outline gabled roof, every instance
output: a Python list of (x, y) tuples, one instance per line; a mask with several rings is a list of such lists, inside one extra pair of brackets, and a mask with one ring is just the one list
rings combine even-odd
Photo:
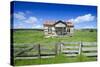
[(64, 22), (60, 20), (58, 21), (45, 21), (43, 25), (46, 26), (53, 26), (59, 23), (62, 23), (69, 27), (71, 26), (72, 27), (75, 25), (71, 22)]
[(66, 22), (64, 22), (60, 20), (56, 22), (55, 23), (54, 25), (56, 25), (56, 24), (61, 23), (66, 25)]

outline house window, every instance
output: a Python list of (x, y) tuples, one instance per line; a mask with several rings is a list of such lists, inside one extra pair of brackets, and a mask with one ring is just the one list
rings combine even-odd
[(67, 32), (70, 32), (70, 28), (69, 29), (68, 27)]
[(50, 27), (48, 27), (48, 33), (52, 33), (52, 28)]

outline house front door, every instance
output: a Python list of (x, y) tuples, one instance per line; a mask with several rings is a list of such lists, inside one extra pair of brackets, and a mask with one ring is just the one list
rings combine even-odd
[(66, 28), (64, 27), (56, 27), (56, 34), (59, 35), (65, 35), (66, 33)]

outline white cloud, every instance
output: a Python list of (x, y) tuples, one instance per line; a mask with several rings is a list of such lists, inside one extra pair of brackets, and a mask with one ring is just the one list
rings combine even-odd
[(28, 11), (24, 12), (20, 12), (14, 13), (14, 18), (15, 18), (21, 22), (22, 24), (22, 22), (27, 23), (34, 23), (38, 21), (38, 19), (34, 16), (28, 16), (26, 15), (30, 12)]
[(27, 19), (23, 21), (25, 22), (28, 23), (34, 23), (38, 21), (38, 19), (36, 17), (32, 16)]
[[(36, 17), (29, 14), (32, 12), (29, 11), (25, 11), (27, 12), (18, 12), (14, 13), (14, 25), (15, 23), (14, 27), (17, 28), (34, 28), (32, 27), (37, 28), (41, 28), (41, 26), (39, 25), (37, 25), (39, 21), (40, 20)], [(27, 24), (28, 24), (28, 25), (27, 26)], [(30, 26), (29, 27), (29, 25), (30, 25)]]
[(72, 19), (67, 20), (75, 23), (88, 22), (93, 21), (95, 18), (96, 17), (90, 14), (86, 14), (82, 16), (79, 16), (73, 19)]
[(22, 20), (26, 19), (25, 14), (22, 12), (17, 12), (19, 13), (14, 13), (14, 18), (19, 19), (17, 20)]

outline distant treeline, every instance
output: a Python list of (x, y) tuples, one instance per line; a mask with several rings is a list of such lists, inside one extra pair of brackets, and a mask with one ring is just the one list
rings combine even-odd
[(91, 31), (89, 32), (97, 31), (97, 29), (76, 29), (74, 30), (86, 31)]
[[(43, 31), (43, 29), (10, 29), (13, 31)], [(91, 31), (89, 32), (97, 31), (97, 29), (75, 29), (76, 31), (80, 30), (78, 31)]]
[(13, 31), (34, 31), (32, 30), (37, 31), (43, 31), (43, 29), (10, 29)]

